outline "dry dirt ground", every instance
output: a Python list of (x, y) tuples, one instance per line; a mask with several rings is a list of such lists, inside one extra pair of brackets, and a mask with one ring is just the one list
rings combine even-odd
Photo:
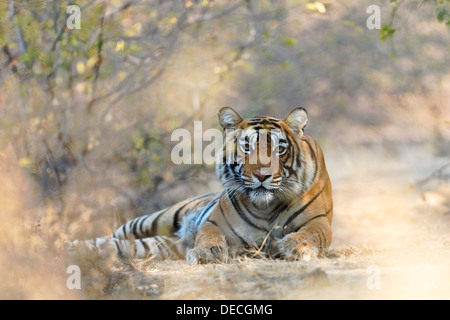
[[(33, 219), (25, 229), (22, 220), (35, 211), (26, 207), (24, 199), (36, 197), (23, 175), (23, 170), (14, 165), (17, 161), (0, 161), (0, 175), (3, 179), (0, 189), (2, 223), (0, 227), (0, 299), (393, 299), (450, 299), (450, 160), (448, 156), (435, 157), (423, 147), (390, 150), (385, 147), (366, 148), (325, 149), (327, 164), (333, 186), (334, 210), (332, 246), (326, 258), (304, 262), (292, 262), (242, 258), (227, 264), (190, 266), (182, 261), (133, 261), (125, 264), (115, 259), (98, 259), (80, 254), (73, 256), (55, 255), (48, 234), (53, 230), (58, 237), (63, 236), (57, 215), (53, 224), (48, 222), (39, 227)], [(81, 289), (70, 290), (67, 285), (69, 278), (66, 268), (73, 264), (81, 266)], [(198, 186), (198, 195), (220, 187), (215, 178), (211, 184)]]
[(128, 268), (115, 264), (110, 265), (114, 271), (106, 276), (102, 268), (85, 269), (90, 275), (84, 282), (84, 297), (95, 298), (148, 298), (171, 299), (450, 299), (450, 185), (448, 181), (449, 168), (445, 167), (439, 171), (450, 159), (446, 157), (432, 157), (421, 149), (408, 148), (400, 152), (388, 152), (384, 149), (376, 150), (372, 149), (357, 149), (352, 152), (336, 150), (328, 153), (328, 167), (333, 184), (334, 203), (333, 242), (327, 258), (305, 262), (291, 262), (244, 258), (228, 264), (190, 266), (181, 261), (168, 261), (162, 262), (136, 261)]

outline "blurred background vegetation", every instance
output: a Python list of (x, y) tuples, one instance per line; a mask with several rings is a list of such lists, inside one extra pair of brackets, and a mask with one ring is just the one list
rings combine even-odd
[[(3, 170), (5, 185), (19, 182), (18, 203), (4, 209), (4, 217), (28, 219), (27, 227), (37, 238), (36, 250), (46, 249), (54, 241), (101, 236), (109, 233), (127, 219), (162, 208), (179, 200), (218, 188), (212, 167), (204, 165), (174, 166), (170, 158), (172, 131), (177, 128), (193, 130), (193, 120), (202, 120), (204, 129), (218, 126), (216, 115), (221, 106), (232, 105), (244, 116), (263, 114), (284, 118), (291, 109), (300, 106), (307, 108), (310, 118), (307, 133), (317, 139), (327, 153), (357, 146), (386, 150), (395, 156), (409, 146), (417, 146), (427, 153), (448, 157), (450, 148), (450, 32), (449, 1), (351, 0), (321, 1), (291, 0), (248, 0), (244, 1), (204, 0), (66, 0), (5, 0), (0, 3), (0, 149), (3, 153)], [(368, 30), (366, 8), (373, 3), (381, 7), (382, 30)], [(81, 29), (66, 28), (68, 5), (78, 5), (81, 10)], [(8, 164), (17, 166), (10, 170)]]

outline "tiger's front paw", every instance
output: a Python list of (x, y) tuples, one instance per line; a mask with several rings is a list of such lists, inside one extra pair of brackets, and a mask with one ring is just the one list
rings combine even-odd
[(197, 264), (214, 263), (226, 262), (228, 257), (228, 250), (226, 246), (214, 245), (204, 245), (195, 247), (188, 252), (186, 258), (186, 262), (193, 264)]
[(298, 260), (309, 261), (318, 257), (319, 255), (319, 249), (315, 246), (306, 240), (299, 239), (294, 236), (288, 235), (283, 238), (277, 241), (278, 251), (279, 249), (279, 255), (286, 260)]

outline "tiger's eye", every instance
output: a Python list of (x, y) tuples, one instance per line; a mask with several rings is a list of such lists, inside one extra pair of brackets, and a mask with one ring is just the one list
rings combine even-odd
[(287, 148), (283, 146), (279, 146), (278, 149), (278, 153), (279, 155), (283, 155), (285, 152), (286, 154)]

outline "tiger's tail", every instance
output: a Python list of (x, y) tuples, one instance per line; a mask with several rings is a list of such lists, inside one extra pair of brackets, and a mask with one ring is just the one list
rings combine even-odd
[(118, 228), (112, 235), (91, 240), (77, 240), (65, 243), (65, 250), (88, 250), (88, 252), (101, 256), (106, 256), (110, 253), (115, 253), (118, 257), (132, 259), (132, 258), (145, 259), (150, 258), (159, 260), (170, 259), (184, 259), (187, 249), (187, 245), (184, 239), (180, 238), (178, 233), (183, 223), (185, 216), (193, 217), (212, 201), (211, 200), (217, 198), (218, 194), (213, 193), (185, 200), (175, 205), (160, 211), (151, 214), (138, 217), (127, 222)]
[(185, 255), (186, 247), (182, 240), (176, 237), (162, 236), (158, 236), (136, 239), (124, 239), (116, 238), (111, 236), (89, 240), (76, 240), (65, 244), (65, 248), (70, 250), (72, 249), (77, 251), (84, 250), (101, 257), (107, 257), (112, 253), (122, 259), (153, 259), (157, 260), (176, 259), (183, 259)]

